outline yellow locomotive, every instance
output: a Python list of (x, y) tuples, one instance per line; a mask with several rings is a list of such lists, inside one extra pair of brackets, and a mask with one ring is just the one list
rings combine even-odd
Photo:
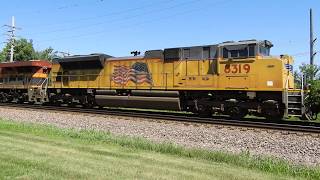
[(161, 109), (190, 111), (203, 116), (209, 116), (213, 113), (220, 113), (229, 115), (235, 118), (240, 118), (248, 114), (253, 114), (270, 118), (278, 118), (289, 115), (302, 115), (304, 111), (302, 107), (303, 99), (300, 91), (294, 90), (294, 81), (292, 67), (293, 60), (290, 56), (284, 55), (276, 57), (270, 55), (270, 49), (273, 45), (268, 41), (247, 40), (236, 42), (226, 42), (212, 45), (172, 48), (146, 51), (144, 56), (117, 57), (101, 54), (95, 54), (83, 56), (74, 56), (57, 59), (52, 65), (52, 69), (49, 76), (48, 99), (53, 103), (83, 104), (87, 106), (104, 106)]

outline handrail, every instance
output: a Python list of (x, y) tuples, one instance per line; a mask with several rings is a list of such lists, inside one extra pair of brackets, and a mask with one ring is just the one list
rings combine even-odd
[[(305, 100), (304, 93), (304, 76), (302, 73), (301, 82), (301, 87), (300, 91), (301, 97), (301, 110), (302, 114), (306, 114), (306, 110), (304, 100)], [(309, 118), (308, 116), (307, 118)]]
[(45, 97), (47, 93), (48, 83), (48, 78), (45, 78), (42, 84), (41, 83), (41, 87), (42, 89), (45, 82), (44, 91), (43, 90), (44, 94)]

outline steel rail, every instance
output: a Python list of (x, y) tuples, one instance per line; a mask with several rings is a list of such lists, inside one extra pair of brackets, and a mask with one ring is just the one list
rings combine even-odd
[(169, 112), (162, 112), (142, 111), (134, 110), (112, 109), (87, 109), (78, 107), (58, 106), (46, 106), (40, 105), (20, 104), (4, 103), (0, 103), (0, 107), (6, 107), (28, 109), (40, 110), (57, 111), (69, 112), (90, 114), (103, 115), (123, 116), (127, 117), (144, 118), (182, 122), (198, 123), (229, 126), (233, 126), (251, 128), (269, 129), (300, 132), (309, 133), (315, 133), (320, 134), (320, 123), (311, 122), (295, 121), (282, 121), (272, 122), (262, 119), (250, 118), (246, 118), (239, 120), (234, 120), (227, 117), (217, 116), (210, 118), (201, 118), (196, 116), (192, 114)]

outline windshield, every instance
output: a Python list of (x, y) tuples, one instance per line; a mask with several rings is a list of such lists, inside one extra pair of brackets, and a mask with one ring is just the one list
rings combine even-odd
[(259, 49), (259, 54), (262, 56), (270, 56), (270, 47), (268, 47), (260, 46)]
[(248, 44), (250, 45), (245, 44), (243, 45), (238, 45), (224, 46), (223, 49), (223, 58), (243, 58), (254, 57), (255, 55), (255, 44)]

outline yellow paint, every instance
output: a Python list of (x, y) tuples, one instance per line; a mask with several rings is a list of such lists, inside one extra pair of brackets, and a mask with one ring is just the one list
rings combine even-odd
[[(76, 70), (70, 71), (65, 75), (59, 64), (53, 64), (51, 72), (51, 88), (94, 88), (117, 89), (145, 89), (190, 90), (236, 90), (259, 91), (282, 91), (286, 89), (294, 89), (293, 74), (285, 68), (285, 64), (292, 64), (293, 60), (290, 56), (276, 57), (264, 57), (258, 56), (254, 58), (240, 59), (235, 59), (203, 60), (196, 59), (171, 61), (166, 62), (161, 59), (138, 59), (106, 60), (104, 68), (100, 70)], [(137, 84), (130, 80), (125, 84), (116, 83), (112, 78), (114, 72), (115, 66), (124, 66), (129, 68), (136, 62), (146, 63), (152, 80), (152, 84), (147, 83)], [(238, 67), (238, 70), (231, 69), (229, 73), (225, 71), (226, 66), (234, 67)], [(56, 78), (59, 72), (63, 74), (60, 81)], [(250, 71), (246, 71), (244, 67), (250, 67)], [(239, 68), (241, 65), (241, 73)]]

